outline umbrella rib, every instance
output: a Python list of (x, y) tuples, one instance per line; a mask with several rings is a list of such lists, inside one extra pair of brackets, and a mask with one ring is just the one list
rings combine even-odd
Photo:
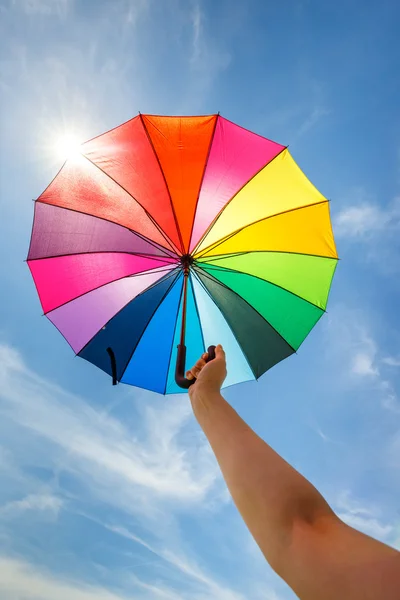
[(184, 288), (182, 287), (178, 304), (177, 312), (175, 320), (174, 332), (172, 338), (170, 353), (169, 359), (168, 362), (168, 366), (165, 384), (163, 395), (166, 395), (167, 391), (168, 381), (168, 377), (171, 366), (171, 363), (173, 351), (175, 335), (178, 324), (179, 312)]
[[(170, 118), (189, 119), (190, 119), (201, 117), (205, 117), (203, 118), (217, 116), (220, 114), (218, 113), (206, 114), (184, 115), (172, 115), (168, 114), (150, 113), (144, 113), (143, 116), (148, 117)], [(139, 112), (139, 116), (143, 114)]]
[[(63, 169), (67, 162), (67, 158), (63, 163), (58, 171), (54, 176), (50, 182), (45, 188), (38, 198), (34, 200), (35, 204), (35, 209), (33, 210), (36, 211), (36, 202), (38, 202), (40, 197), (47, 191), (56, 179)], [(29, 257), (29, 252), (32, 244), (34, 229), (34, 221), (33, 224), (31, 231), (30, 241), (29, 246), (28, 255)], [(34, 219), (35, 217), (35, 212), (34, 213)]]
[(185, 254), (184, 244), (177, 217), (171, 194), (166, 177), (159, 158), (150, 135), (144, 121), (143, 116), (140, 112), (139, 115), (143, 127), (150, 145), (153, 151), (155, 157), (159, 166), (160, 171), (162, 175), (170, 201), (172, 212), (174, 219), (177, 231), (181, 246), (181, 253)]
[[(65, 335), (53, 321), (50, 321), (57, 330), (61, 335), (70, 347), (76, 356), (79, 356), (82, 351), (93, 339), (99, 332), (98, 330), (83, 347), (78, 351), (80, 352), (75, 352), (75, 351), (71, 344)], [(171, 273), (159, 279), (137, 295), (135, 298), (146, 292), (159, 283), (163, 280), (173, 275)], [(122, 310), (133, 300), (130, 300), (105, 323), (102, 327), (104, 327)], [(49, 311), (45, 316), (49, 314), (54, 311)], [(55, 311), (56, 309), (52, 309)]]
[(192, 254), (195, 254), (197, 249), (201, 244), (211, 230), (219, 219), (225, 210), (233, 200), (243, 189), (246, 186), (268, 165), (270, 164), (282, 154), (287, 148), (285, 145), (278, 154), (268, 161), (251, 177), (245, 182), (220, 210), (206, 230), (196, 245), (194, 249)]
[(164, 294), (149, 318), (142, 333), (136, 343), (124, 368), (119, 379), (121, 381), (128, 366), (133, 356), (149, 325), (158, 309), (179, 278), (181, 271), (178, 271), (178, 273), (173, 281)]
[[(105, 286), (121, 280), (127, 278), (138, 277), (145, 274), (154, 273), (159, 273), (171, 271), (172, 272), (177, 268), (171, 265), (164, 268), (154, 269), (143, 271), (129, 275), (124, 275), (106, 283), (100, 285), (64, 302), (58, 306), (50, 310), (43, 313), (43, 316), (46, 316), (50, 313), (74, 301), (79, 298), (97, 290)], [(40, 297), (39, 291), (38, 293), (39, 299)], [(36, 283), (34, 279), (35, 287)]]
[(246, 251), (242, 251), (238, 252), (226, 253), (218, 255), (212, 255), (209, 257), (201, 257), (201, 263), (199, 258), (194, 260), (200, 265), (204, 262), (212, 262), (220, 260), (224, 257), (228, 259), (232, 257), (240, 256), (249, 254), (258, 253), (266, 253), (287, 254), (301, 256), (308, 256), (314, 258), (320, 258), (328, 260), (338, 261), (341, 260), (339, 257), (334, 257), (314, 254), (281, 250), (250, 250)]
[[(210, 276), (207, 272), (203, 270), (203, 275), (209, 279), (209, 280), (214, 282), (218, 284), (222, 287), (228, 290), (235, 295), (240, 298), (258, 314), (261, 318), (265, 320), (268, 324), (277, 334), (288, 346), (292, 348), (293, 352), (296, 353), (296, 349), (290, 344), (268, 320), (244, 298), (242, 296), (232, 289), (212, 276)], [(321, 310), (322, 315), (324, 311)]]
[(110, 179), (117, 185), (126, 193), (141, 207), (148, 217), (158, 230), (162, 236), (175, 253), (177, 254), (172, 241), (163, 230), (157, 222), (152, 216), (147, 209), (145, 209), (141, 203), (121, 184), (109, 174), (107, 173), (100, 167), (95, 163), (89, 159), (86, 155), (82, 155), (85, 159), (103, 173), (104, 175)]
[[(240, 271), (228, 267), (216, 266), (211, 266), (211, 269), (235, 273), (241, 275), (246, 275), (265, 282), (286, 292), (287, 293), (292, 295), (298, 298), (320, 310), (324, 313), (327, 311), (310, 301), (280, 285), (256, 275), (244, 271)], [(208, 263), (202, 263), (205, 265)]]
[(201, 258), (211, 250), (216, 248), (230, 239), (245, 229), (249, 227), (257, 224), (261, 222), (293, 212), (300, 210), (309, 208), (324, 204), (329, 204), (329, 200), (325, 199), (324, 200), (310, 204), (297, 207), (293, 208), (261, 218), (251, 223), (249, 223), (229, 234), (217, 242), (213, 243), (202, 251), (196, 258)]
[[(223, 317), (224, 320), (228, 326), (238, 345), (248, 365), (250, 370), (253, 374), (255, 379), (257, 379), (257, 377), (244, 349), (243, 349), (242, 345), (237, 338), (234, 331), (232, 327), (221, 308), (220, 308), (210, 292), (201, 280), (195, 269), (193, 270), (194, 274), (199, 283), (205, 291), (219, 311)], [(213, 278), (209, 277), (210, 280), (217, 281)], [(201, 324), (200, 315), (199, 317), (200, 324)]]
[(205, 176), (213, 144), (220, 115), (219, 112), (216, 117), (214, 126), (212, 134), (210, 141), (206, 159), (200, 183), (195, 206), (193, 216), (187, 251), (189, 254), (190, 250), (191, 242), (195, 223), (198, 205)]
[(107, 130), (106, 131), (91, 138), (82, 144), (83, 147), (97, 139), (102, 137), (108, 134), (133, 121), (137, 118), (138, 118), (138, 114), (130, 119), (129, 119), (118, 125)]
[[(281, 146), (283, 145), (271, 139), (257, 133), (241, 125), (236, 123), (229, 119), (225, 117), (223, 117), (225, 121), (226, 121), (248, 133), (250, 133), (260, 138)], [(285, 145), (282, 151), (288, 148), (288, 145)]]
[[(175, 250), (171, 250), (166, 247), (161, 245), (140, 233), (128, 227), (105, 218), (78, 210), (70, 207), (60, 206), (46, 203), (41, 201), (39, 197), (35, 202), (35, 209), (36, 207), (36, 203), (38, 203), (49, 206), (79, 214), (103, 221), (114, 225), (132, 233), (151, 245), (165, 253), (169, 253), (173, 255), (173, 257), (177, 257), (178, 255)], [(29, 247), (28, 258), (32, 243), (35, 221), (33, 224), (30, 244)]]
[(189, 272), (189, 277), (191, 284), (195, 308), (199, 323), (200, 327), (200, 331), (202, 340), (203, 346), (204, 351), (206, 351), (205, 341), (204, 337), (204, 333), (202, 327), (201, 319), (200, 318), (200, 314), (193, 284), (192, 279), (192, 272)]
[[(107, 326), (110, 322), (134, 300), (138, 298), (156, 286), (165, 281), (169, 278), (174, 276), (175, 270), (163, 277), (157, 280), (136, 296), (130, 300), (122, 307), (104, 324), (103, 324), (102, 328)], [(79, 351), (75, 356), (79, 356), (82, 352), (98, 334), (100, 330), (91, 337)], [(65, 339), (67, 338), (62, 334)]]
[(32, 262), (40, 260), (53, 259), (64, 257), (85, 255), (94, 254), (124, 254), (132, 256), (136, 256), (150, 259), (151, 260), (164, 260), (166, 263), (168, 259), (174, 261), (167, 264), (180, 264), (177, 257), (169, 257), (152, 254), (136, 252), (132, 252), (115, 250), (95, 250), (91, 251), (77, 252), (72, 252), (64, 254), (60, 254), (26, 259), (26, 262)]

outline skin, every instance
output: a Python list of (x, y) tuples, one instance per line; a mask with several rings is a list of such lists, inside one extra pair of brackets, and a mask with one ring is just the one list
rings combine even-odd
[(225, 353), (219, 344), (215, 360), (206, 364), (207, 353), (185, 375), (190, 379), (196, 378), (196, 383), (188, 390), (194, 414), (210, 443), (234, 502), (248, 528), (270, 565), (286, 582), (302, 600), (400, 600), (400, 552), (352, 528), (341, 521), (313, 485), (282, 458), (249, 427), (221, 395), (220, 390), (227, 374)]

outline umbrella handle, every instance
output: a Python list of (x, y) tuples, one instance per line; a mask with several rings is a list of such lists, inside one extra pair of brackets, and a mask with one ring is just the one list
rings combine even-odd
[[(196, 379), (187, 379), (185, 376), (186, 350), (186, 346), (184, 344), (180, 344), (177, 346), (178, 350), (176, 365), (175, 378), (177, 385), (183, 389), (187, 389), (196, 382)], [(208, 357), (205, 362), (208, 362), (215, 359), (215, 348), (217, 348), (213, 345), (208, 347)]]
[(115, 355), (111, 347), (108, 347), (106, 350), (109, 355), (111, 364), (112, 376), (112, 383), (114, 386), (118, 384), (117, 375), (117, 371), (116, 360)]

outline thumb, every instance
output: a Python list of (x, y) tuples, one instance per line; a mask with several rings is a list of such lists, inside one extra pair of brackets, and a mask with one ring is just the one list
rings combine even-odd
[(216, 347), (215, 352), (216, 358), (225, 360), (225, 353), (223, 348), (222, 345), (218, 344)]

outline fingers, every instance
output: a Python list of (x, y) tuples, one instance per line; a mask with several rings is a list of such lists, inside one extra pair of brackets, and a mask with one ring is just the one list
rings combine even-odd
[(196, 363), (186, 374), (187, 379), (192, 380), (190, 379), (197, 378), (199, 374), (202, 369), (206, 364), (206, 360), (209, 354), (205, 353), (202, 356)]
[[(208, 354), (209, 353), (205, 352), (192, 368), (186, 372), (187, 379), (191, 380), (198, 377), (201, 371), (204, 367), (208, 358)], [(225, 360), (225, 353), (221, 344), (216, 346), (215, 353), (215, 357), (219, 359)]]

